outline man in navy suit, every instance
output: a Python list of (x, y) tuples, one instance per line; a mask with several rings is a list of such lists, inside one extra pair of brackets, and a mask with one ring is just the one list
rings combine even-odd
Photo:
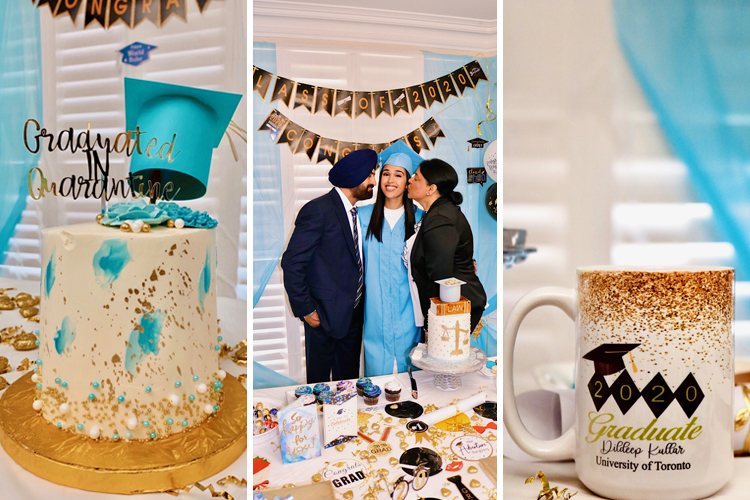
[(358, 201), (372, 198), (375, 185), (375, 171), (378, 155), (372, 150), (364, 149), (352, 152), (337, 162), (329, 172), (329, 180), (335, 187), (328, 193), (305, 204), (298, 213), (293, 233), (281, 261), (285, 287), (294, 316), (304, 320), (307, 376), (307, 383), (317, 383), (338, 380), (358, 378), (362, 336), (364, 293), (364, 272), (361, 229), (355, 205)]

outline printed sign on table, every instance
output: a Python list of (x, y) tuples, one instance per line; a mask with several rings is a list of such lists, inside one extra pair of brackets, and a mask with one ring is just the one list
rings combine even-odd
[(317, 409), (316, 405), (303, 406), (297, 401), (279, 411), (279, 429), (282, 460), (284, 464), (293, 463), (321, 456), (320, 438), (319, 434)]

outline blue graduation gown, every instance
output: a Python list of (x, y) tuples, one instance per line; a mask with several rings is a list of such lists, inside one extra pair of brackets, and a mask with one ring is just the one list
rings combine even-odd
[[(373, 237), (363, 239), (363, 252), (365, 256), (365, 300), (363, 340), (364, 346), (364, 374), (369, 377), (389, 374), (393, 373), (394, 357), (397, 361), (399, 372), (407, 371), (411, 364), (408, 356), (410, 351), (420, 340), (421, 335), (420, 328), (415, 326), (414, 313), (409, 288), (407, 270), (402, 261), (405, 233), (403, 213), (394, 229), (383, 219), (382, 243)], [(363, 238), (367, 233), (374, 205), (368, 205), (358, 209)], [(415, 220), (420, 221), (423, 212), (415, 207)]]

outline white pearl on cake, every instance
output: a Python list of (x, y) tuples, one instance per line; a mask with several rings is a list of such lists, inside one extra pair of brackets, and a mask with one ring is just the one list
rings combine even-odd
[(175, 395), (170, 395), (169, 399), (170, 405), (174, 406), (178, 405), (180, 400), (179, 396)]
[(202, 383), (198, 385), (197, 390), (198, 393), (203, 394), (207, 392), (207, 385)]
[(213, 405), (209, 404), (206, 404), (203, 408), (204, 413), (208, 414), (212, 414), (214, 410), (214, 409)]
[(70, 408), (69, 404), (67, 403), (62, 403), (59, 408), (59, 410), (62, 414), (66, 414), (69, 412)]
[(181, 229), (185, 227), (185, 223), (183, 219), (177, 218), (174, 223), (175, 227), (176, 228)]
[(127, 420), (126, 425), (129, 430), (134, 430), (137, 426), (138, 422), (136, 418), (134, 417), (132, 417)]
[(219, 370), (217, 373), (217, 375), (220, 380), (224, 380), (227, 374), (226, 373), (224, 370)]
[(135, 220), (130, 223), (131, 229), (134, 232), (140, 232), (143, 226), (143, 222), (140, 220)]
[(34, 374), (33, 374), (31, 378), (34, 383), (36, 383), (40, 381), (41, 379), (40, 375), (36, 373)]
[(43, 406), (43, 402), (40, 400), (34, 400), (32, 405), (33, 409), (38, 411), (41, 410)]
[(97, 427), (95, 426), (91, 428), (89, 432), (89, 436), (93, 439), (97, 439), (100, 435), (100, 429)]

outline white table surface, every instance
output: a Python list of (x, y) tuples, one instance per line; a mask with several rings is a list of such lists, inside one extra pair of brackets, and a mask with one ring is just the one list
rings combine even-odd
[[(290, 483), (299, 486), (312, 483), (311, 477), (325, 467), (326, 463), (344, 458), (360, 460), (352, 455), (354, 448), (349, 443), (342, 453), (333, 448), (323, 449), (320, 457), (292, 464), (282, 465), (278, 436), (269, 442), (253, 446), (253, 455), (265, 458), (271, 462), (269, 480), (271, 489)], [(417, 402), (423, 406), (431, 403), (440, 408), (450, 403), (455, 399), (462, 399), (482, 391), (486, 391), (488, 400), (497, 402), (497, 390), (494, 378), (489, 378), (477, 372), (462, 376), (462, 388), (454, 392), (446, 392), (436, 389), (433, 384), (433, 375), (423, 371), (412, 372), (418, 385), (419, 396)], [(464, 461), (463, 469), (457, 472), (449, 472), (444, 469), (447, 464), (443, 459), (443, 471), (429, 478), (426, 486), (417, 493), (411, 489), (406, 500), (431, 497), (442, 499), (441, 488), (447, 488), (452, 491), (447, 500), (460, 500), (461, 497), (454, 484), (447, 482), (446, 477), (460, 474), (465, 485), (475, 478), (485, 487), (495, 488), (494, 484), (480, 467), (479, 462)], [(390, 455), (379, 458), (372, 466), (375, 470), (384, 468), (390, 471), (389, 478), (391, 482), (404, 474), (400, 468), (389, 465), (389, 458), (394, 456), (398, 458), (403, 452), (399, 446), (400, 441), (396, 434), (398, 430), (407, 430), (398, 424), (398, 419), (394, 418), (395, 429), (391, 432), (388, 441), (394, 450)], [(286, 391), (298, 386), (257, 390), (253, 391), (253, 398), (271, 397), (286, 402)], [(408, 373), (401, 373), (397, 377), (402, 386), (402, 393), (412, 390)], [(368, 490), (364, 487), (353, 489), (357, 500)], [(488, 429), (481, 436), (485, 438), (491, 433), (498, 437), (498, 430)], [(484, 490), (472, 487), (468, 488), (483, 500), (481, 495)], [(466, 471), (471, 464), (479, 469), (478, 473), (470, 474)], [(415, 446), (415, 437), (405, 438), (410, 448)], [(497, 455), (498, 441), (490, 441), (493, 447), (493, 455)], [(434, 449), (432, 445), (423, 441), (419, 446)], [(383, 405), (387, 402), (382, 394), (378, 403)], [(385, 493), (380, 493), (378, 500), (389, 498)], [(482, 418), (481, 425), (487, 425), (491, 420)], [(343, 491), (336, 494), (336, 499), (343, 499)], [(448, 436), (443, 445), (448, 446), (452, 438)], [(367, 443), (363, 443), (358, 449), (366, 449)], [(448, 433), (459, 437), (460, 433)]]
[[(579, 480), (575, 472), (575, 465), (573, 461), (563, 462), (542, 462), (528, 463), (515, 461), (504, 457), (503, 462), (503, 499), (535, 500), (542, 487), (538, 479), (529, 484), (525, 484), (526, 479), (535, 475), (542, 470), (550, 483), (550, 487), (567, 488), (573, 491), (579, 491), (572, 500), (598, 499), (603, 498), (589, 491)], [(734, 475), (728, 484), (718, 492), (709, 498), (713, 500), (737, 500), (750, 498), (750, 457), (740, 457), (734, 459)]]
[[(128, 496), (90, 492), (58, 485), (37, 477), (18, 465), (0, 447), (0, 497), (9, 500), (122, 500), (128, 498), (135, 498), (147, 500), (202, 499), (210, 498), (210, 493), (193, 488), (190, 492), (182, 492), (176, 497), (165, 493)], [(246, 301), (218, 298), (218, 314), (224, 340), (228, 345), (233, 346), (247, 337), (247, 305)], [(247, 449), (241, 457), (221, 473), (201, 481), (203, 485), (213, 484), (215, 488), (228, 491), (236, 500), (245, 499), (248, 495), (248, 489), (231, 484), (222, 487), (216, 484), (217, 480), (229, 475), (250, 480), (247, 471)], [(28, 357), (32, 362), (37, 356), (38, 350), (28, 351), (17, 351), (10, 346), (3, 344), (0, 348), (0, 355), (8, 358), (12, 371), (2, 375), (11, 384), (25, 373), (15, 370), (21, 360)], [(12, 326), (22, 326), (25, 331), (32, 331), (38, 329), (38, 323), (29, 322), (22, 318), (17, 310), (0, 311), (0, 328)], [(40, 295), (40, 284), (36, 282), (21, 281), (0, 278), (0, 288), (17, 288), (10, 295), (25, 292), (35, 295)], [(247, 368), (238, 366), (230, 359), (231, 355), (222, 359), (221, 367), (228, 373), (236, 377), (243, 373), (247, 373)]]

